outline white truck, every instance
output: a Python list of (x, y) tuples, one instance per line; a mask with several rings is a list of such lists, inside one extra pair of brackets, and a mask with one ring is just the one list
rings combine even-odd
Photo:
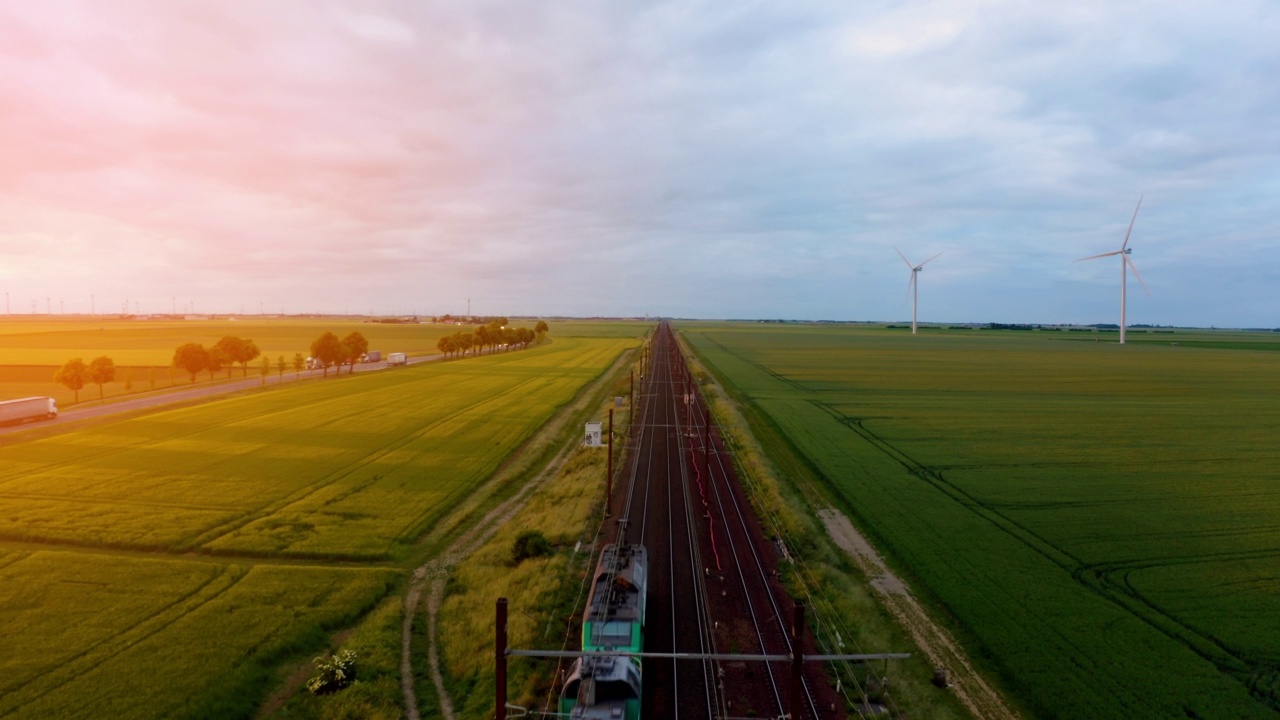
[(401, 352), (391, 352), (393, 353), (388, 353), (386, 362), (388, 366), (405, 365), (407, 364), (407, 358), (405, 353)]
[(14, 400), (0, 401), (0, 425), (21, 423), (31, 420), (55, 419), (57, 415), (56, 401), (49, 397), (30, 397)]

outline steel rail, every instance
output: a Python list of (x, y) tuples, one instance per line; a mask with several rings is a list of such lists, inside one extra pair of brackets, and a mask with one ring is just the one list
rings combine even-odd
[[(754, 580), (764, 588), (772, 618), (780, 629), (785, 627), (788, 620), (770, 583), (764, 563), (752, 538), (752, 531), (737, 495), (728, 486), (731, 476), (721, 453), (713, 453), (715, 438), (708, 432), (711, 447), (707, 448), (706, 452), (715, 456), (714, 467), (719, 470), (721, 484), (713, 483), (716, 489), (716, 498), (726, 525), (729, 526), (730, 511), (738, 529), (746, 540), (747, 551), (750, 556), (749, 569), (756, 571)], [(755, 604), (748, 590), (748, 580), (743, 565), (740, 561), (735, 563), (738, 568), (740, 583), (751, 611), (761, 645), (765, 647), (764, 633), (760, 626), (755, 610)], [(769, 676), (780, 712), (795, 711), (785, 707), (780, 686), (774, 668), (769, 666)], [(802, 690), (813, 717), (820, 717), (817, 704), (807, 678), (801, 678)], [(789, 653), (794, 651), (790, 634), (786, 632), (780, 632), (781, 639)], [(715, 480), (716, 474), (712, 469), (713, 463), (708, 458), (708, 474)], [(727, 510), (723, 499), (726, 494), (729, 500)]]
[[(776, 629), (786, 628), (786, 620), (779, 612), (763, 568), (763, 562), (756, 551), (750, 528), (742, 519), (742, 512), (737, 495), (724, 485), (729, 481), (726, 476), (718, 483), (709, 458), (706, 464), (708, 489), (724, 530), (725, 541), (731, 557), (738, 584), (756, 639), (757, 645), (762, 653), (768, 653), (769, 644), (748, 578), (749, 569), (743, 565), (753, 565), (757, 571), (756, 580), (769, 598)], [(782, 686), (772, 665), (766, 665), (766, 672), (775, 705), (780, 714), (786, 712)], [(739, 522), (735, 528), (729, 521), (731, 511), (735, 513)], [(740, 547), (744, 542), (747, 547), (746, 552)], [(710, 453), (711, 448), (704, 448), (704, 453)], [(787, 637), (786, 632), (781, 632), (782, 639)], [(713, 511), (709, 505), (708, 513)]]
[[(732, 536), (729, 532), (730, 509), (737, 529), (745, 539), (751, 567), (755, 572), (755, 580), (764, 590), (777, 628), (785, 628), (788, 620), (775, 595), (753, 537), (752, 530), (737, 495), (729, 486), (733, 474), (726, 464), (724, 455), (716, 451), (718, 429), (712, 420), (709, 427), (703, 428), (707, 444), (705, 448), (709, 480), (726, 528), (726, 535), (733, 544), (733, 550), (740, 583), (762, 650), (767, 647), (749, 587), (749, 582)], [(795, 709), (786, 708), (774, 668), (768, 665), (768, 673), (779, 712), (795, 712)], [(805, 699), (814, 718), (821, 717), (808, 678), (801, 678), (801, 684)], [(694, 405), (702, 408), (701, 418), (711, 418), (701, 393), (693, 391)], [(781, 639), (789, 654), (794, 652), (790, 633), (780, 632)], [(726, 510), (725, 494), (729, 501)], [(720, 482), (716, 482), (717, 468)], [(711, 459), (714, 454), (714, 470)]]
[[(683, 440), (683, 427), (689, 424), (687, 419), (683, 421), (680, 416), (681, 407), (680, 396), (687, 370), (669, 325), (663, 324), (668, 349), (670, 392), (667, 399), (674, 405), (672, 414), (675, 420), (674, 437), (669, 436), (669, 442), (674, 442), (676, 451), (674, 459), (677, 465), (685, 520), (685, 529), (690, 565), (691, 583), (695, 598), (693, 605), (697, 618), (698, 635), (696, 641), (704, 654), (709, 649), (714, 650), (714, 641), (705, 574), (699, 571), (703, 566), (697, 527), (697, 514), (692, 501), (691, 479)], [(704, 660), (701, 664), (706, 705), (707, 717), (713, 718), (724, 714), (723, 701), (717, 687), (718, 668), (713, 661)]]

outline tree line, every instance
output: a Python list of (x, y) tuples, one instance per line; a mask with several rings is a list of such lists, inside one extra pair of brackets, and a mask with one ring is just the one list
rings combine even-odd
[(358, 331), (353, 331), (340, 340), (334, 333), (326, 331), (312, 342), (310, 347), (311, 357), (318, 361), (326, 377), (329, 366), (336, 366), (338, 374), (343, 363), (350, 365), (349, 374), (354, 372), (354, 365), (367, 353), (369, 346), (367, 339)]
[(211, 381), (217, 372), (225, 368), (229, 379), (234, 364), (241, 364), (243, 375), (247, 377), (247, 364), (261, 355), (259, 348), (253, 340), (230, 336), (225, 336), (208, 348), (199, 343), (187, 343), (176, 348), (171, 365), (189, 372), (193, 384), (199, 372), (207, 371)]
[(75, 401), (78, 402), (78, 393), (86, 384), (91, 382), (99, 386), (100, 394), (100, 400), (103, 396), (103, 384), (114, 381), (116, 368), (111, 357), (99, 356), (86, 365), (82, 358), (74, 358), (63, 365), (54, 375), (54, 381), (63, 385), (75, 393)]
[[(188, 343), (180, 346), (175, 352), (171, 366), (187, 370), (194, 384), (197, 373), (208, 370), (211, 381), (215, 373), (226, 367), (229, 377), (233, 366), (238, 363), (246, 377), (248, 363), (259, 357), (261, 353), (254, 340), (230, 336), (225, 336), (208, 349), (198, 343)], [(103, 385), (116, 379), (116, 367), (111, 357), (99, 356), (86, 365), (82, 358), (71, 359), (55, 372), (53, 380), (73, 391), (77, 403), (79, 391), (90, 382), (99, 385), (100, 399), (104, 397)], [(263, 357), (263, 371), (264, 378), (270, 368), (269, 361)], [(279, 361), (282, 373), (285, 364), (282, 356)], [(151, 382), (154, 388), (154, 376)]]
[[(175, 350), (171, 365), (187, 372), (193, 385), (201, 372), (207, 372), (211, 382), (217, 373), (225, 369), (229, 378), (235, 365), (239, 365), (246, 378), (248, 364), (262, 355), (254, 340), (232, 336), (225, 336), (208, 348), (199, 343), (185, 343)], [(458, 332), (438, 340), (437, 347), (447, 357), (451, 355), (482, 354), (487, 347), (491, 352), (499, 348), (526, 347), (535, 340), (541, 340), (549, 330), (545, 321), (539, 321), (533, 329), (507, 327), (508, 318), (497, 318), (469, 333)], [(328, 369), (333, 366), (339, 374), (343, 364), (349, 365), (349, 375), (369, 350), (368, 340), (357, 330), (340, 339), (333, 332), (325, 331), (310, 344), (311, 357), (327, 376)], [(81, 357), (67, 361), (54, 375), (54, 381), (73, 391), (78, 404), (78, 392), (90, 383), (99, 385), (100, 399), (104, 397), (103, 385), (116, 379), (116, 367), (111, 357), (101, 356), (86, 364)], [(290, 365), (297, 374), (304, 369), (307, 361), (297, 352)], [(261, 357), (261, 372), (264, 380), (273, 368), (269, 358)], [(281, 377), (290, 366), (281, 355), (274, 364)]]
[(464, 356), (474, 349), (476, 354), (482, 354), (487, 347), (491, 352), (500, 347), (507, 349), (514, 347), (525, 348), (535, 340), (541, 340), (549, 329), (545, 321), (539, 321), (534, 329), (506, 327), (508, 320), (504, 318), (498, 318), (470, 333), (457, 332), (451, 335), (440, 338), (437, 343), (437, 348), (447, 357), (454, 355)]
[[(186, 371), (191, 377), (192, 384), (200, 372), (208, 372), (211, 380), (218, 371), (226, 367), (229, 378), (233, 364), (239, 363), (247, 377), (247, 364), (259, 356), (260, 352), (253, 340), (227, 336), (208, 349), (197, 343), (186, 343), (175, 350), (173, 365)], [(350, 363), (353, 372), (354, 366), (368, 351), (368, 342), (361, 332), (355, 331), (340, 340), (334, 333), (327, 331), (310, 343), (311, 356), (322, 368), (326, 377), (329, 367)], [(294, 356), (292, 366), (295, 372), (300, 372), (305, 366), (305, 359), (299, 353)], [(281, 376), (289, 366), (281, 355), (275, 365)], [(263, 358), (263, 376), (270, 372), (271, 366), (269, 360)]]

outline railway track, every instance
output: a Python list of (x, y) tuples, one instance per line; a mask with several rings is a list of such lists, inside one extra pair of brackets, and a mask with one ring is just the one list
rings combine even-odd
[[(650, 342), (631, 429), (629, 462), (610, 500), (610, 542), (645, 544), (649, 553), (649, 590), (645, 653), (690, 655), (695, 657), (647, 657), (644, 662), (644, 717), (689, 720), (778, 717), (791, 713), (792, 688), (789, 663), (702, 657), (708, 655), (786, 655), (792, 653), (791, 629), (794, 605), (776, 579), (778, 552), (763, 532), (743, 494), (732, 462), (707, 411), (669, 326), (662, 322)], [(806, 662), (795, 718), (844, 718), (843, 704), (828, 684), (820, 665)], [(811, 637), (802, 638), (805, 654), (817, 653)]]

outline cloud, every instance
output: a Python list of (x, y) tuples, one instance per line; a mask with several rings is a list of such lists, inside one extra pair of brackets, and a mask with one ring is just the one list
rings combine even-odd
[[(1115, 274), (1070, 263), (1118, 243), (1139, 194), (1148, 197), (1134, 231), (1135, 254), (1154, 295), (1130, 312), (1134, 322), (1275, 325), (1275, 304), (1225, 304), (1227, 288), (1265, 298), (1275, 282), (1280, 93), (1272, 82), (1280, 68), (1280, 14), (1261, 1), (1214, 9), (1190, 2), (1052, 6), (994, 0), (861, 4), (816, 1), (735, 6), (696, 2), (525, 5), (433, 2), (190, 4), (118, 0), (20, 4), (0, 10), (0, 238), (0, 282), (17, 297), (129, 295), (165, 308), (181, 292), (202, 307), (282, 306), (295, 311), (342, 311), (344, 291), (378, 299), (371, 309), (460, 312), (468, 295), (497, 313), (542, 312), (885, 319), (903, 318), (899, 246), (912, 257), (944, 252), (922, 287), (921, 316), (946, 321), (1114, 321), (1093, 296), (1110, 294)], [(926, 309), (925, 293), (947, 300)]]

